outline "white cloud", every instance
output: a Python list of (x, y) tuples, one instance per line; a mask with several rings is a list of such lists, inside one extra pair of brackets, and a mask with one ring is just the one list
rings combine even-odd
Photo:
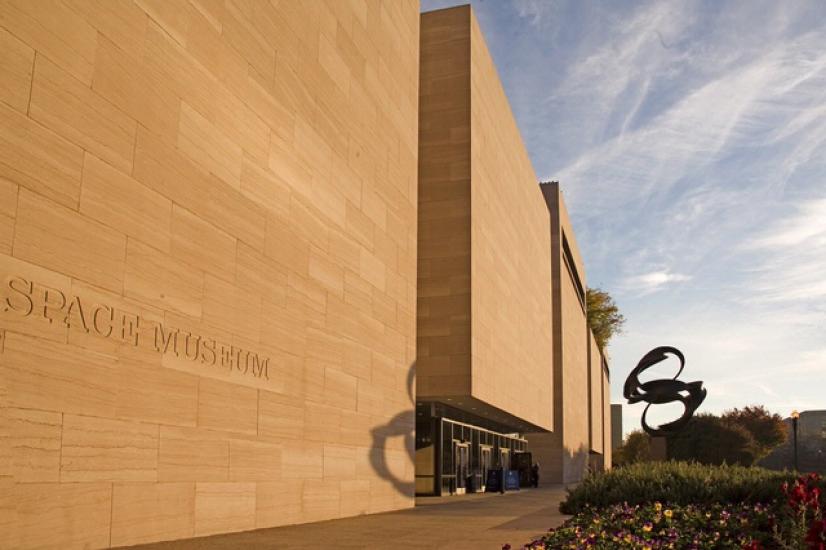
[(559, 3), (551, 0), (518, 0), (515, 4), (518, 16), (527, 19), (532, 26), (540, 28), (546, 28), (553, 23), (555, 23), (559, 13)]
[[(804, 244), (818, 246), (826, 244), (826, 198), (797, 205), (797, 215), (787, 221), (780, 221), (762, 235), (752, 240), (747, 246), (752, 248), (781, 249)], [(823, 179), (826, 180), (826, 173)]]
[(626, 284), (630, 289), (648, 292), (655, 291), (668, 284), (688, 281), (692, 278), (690, 276), (678, 273), (672, 273), (668, 271), (654, 271), (631, 277), (626, 280)]
[[(711, 412), (761, 402), (777, 412), (823, 406), (822, 389), (826, 384), (826, 149), (826, 5), (819, 0), (711, 3), (692, 0), (615, 5), (587, 0), (560, 0), (551, 2), (477, 2), (487, 36), (532, 159), (541, 178), (560, 180), (585, 261), (588, 280), (613, 293), (627, 321), (626, 331), (611, 344), (613, 401), (620, 401), (623, 378), (645, 352), (659, 345), (677, 345), (689, 360), (684, 379), (705, 381), (710, 394), (702, 409)], [(627, 423), (637, 413), (626, 407)]]
[(752, 292), (752, 301), (781, 303), (798, 302), (803, 313), (810, 313), (814, 310), (819, 314), (821, 327), (826, 323), (826, 197), (796, 204), (792, 215), (772, 223), (763, 231), (743, 245), (743, 249), (757, 256), (751, 275), (748, 287)]

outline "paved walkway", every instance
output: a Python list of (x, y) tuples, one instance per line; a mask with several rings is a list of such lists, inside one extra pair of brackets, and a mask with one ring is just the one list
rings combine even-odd
[(241, 548), (258, 549), (311, 549), (325, 548), (348, 549), (446, 549), (499, 550), (505, 542), (516, 548), (562, 523), (566, 517), (558, 513), (558, 506), (565, 493), (561, 486), (528, 490), (505, 494), (479, 494), (438, 498), (431, 497), (419, 498), (414, 509), (314, 523), (267, 529), (142, 546), (145, 550), (233, 550)]

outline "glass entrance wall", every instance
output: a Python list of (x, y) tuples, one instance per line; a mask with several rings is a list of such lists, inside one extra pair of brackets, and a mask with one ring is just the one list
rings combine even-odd
[(431, 468), (429, 461), (427, 469), (416, 469), (416, 493), (420, 495), (440, 495), (479, 491), (484, 490), (488, 470), (499, 468), (512, 469), (511, 461), (516, 453), (527, 451), (527, 441), (517, 434), (503, 434), (470, 424), (446, 418), (420, 418), (417, 423), (416, 441), (417, 457), (422, 453), (435, 458)]

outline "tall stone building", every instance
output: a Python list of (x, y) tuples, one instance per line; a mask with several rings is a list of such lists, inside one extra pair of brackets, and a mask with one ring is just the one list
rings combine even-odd
[(551, 255), (553, 319), (553, 426), (552, 431), (532, 433), (527, 436), (532, 453), (542, 466), (544, 483), (574, 483), (579, 481), (590, 471), (600, 470), (611, 466), (610, 380), (606, 358), (597, 345), (586, 319), (586, 286), (584, 266), (558, 182), (549, 182), (541, 185), (544, 201), (550, 214)]
[(585, 313), (585, 271), (558, 184), (536, 185), (537, 180), (475, 16), (468, 5), (424, 14), (421, 27), (418, 320), (417, 383), (417, 492), (426, 493), (462, 492), (467, 484), (484, 485), (489, 469), (512, 467), (515, 455), (527, 450), (539, 464), (543, 483), (577, 482), (590, 470), (600, 470), (611, 465), (610, 389), (607, 363), (588, 328)]
[(468, 475), (479, 476), (476, 485), (484, 484), (488, 469), (509, 467), (513, 453), (525, 450), (525, 440), (506, 434), (552, 429), (552, 389), (551, 279), (549, 217), (536, 178), (480, 30), (469, 6), (424, 13), (421, 36), (418, 314), (417, 367), (417, 489), (422, 493), (464, 490)]
[[(203, 536), (413, 507), (415, 494), (480, 489), (487, 469), (512, 467), (527, 450), (541, 461), (543, 481), (565, 481), (610, 464), (607, 364), (589, 338), (583, 315), (584, 267), (556, 187), (539, 186), (476, 20), (468, 6), (420, 16), (417, 0), (369, 0), (256, 2), (189, 0), (9, 0), (0, 4), (0, 469), (0, 548), (97, 548)], [(585, 454), (563, 458), (563, 443)]]

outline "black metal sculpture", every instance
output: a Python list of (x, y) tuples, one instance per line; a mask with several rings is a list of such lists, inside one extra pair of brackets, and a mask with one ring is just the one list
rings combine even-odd
[[(626, 380), (624, 387), (624, 397), (632, 404), (643, 401), (648, 403), (644, 410), (641, 421), (643, 429), (652, 436), (663, 436), (673, 434), (686, 425), (707, 395), (707, 390), (702, 387), (703, 382), (699, 381), (687, 383), (677, 380), (685, 365), (685, 359), (683, 355), (678, 349), (668, 346), (654, 348), (642, 358)], [(681, 402), (685, 409), (683, 415), (677, 420), (652, 428), (646, 421), (647, 412), (651, 405), (668, 403), (676, 401)], [(673, 379), (661, 379), (640, 383), (639, 376), (643, 371), (667, 358), (669, 354), (674, 354), (680, 361), (680, 367)]]

